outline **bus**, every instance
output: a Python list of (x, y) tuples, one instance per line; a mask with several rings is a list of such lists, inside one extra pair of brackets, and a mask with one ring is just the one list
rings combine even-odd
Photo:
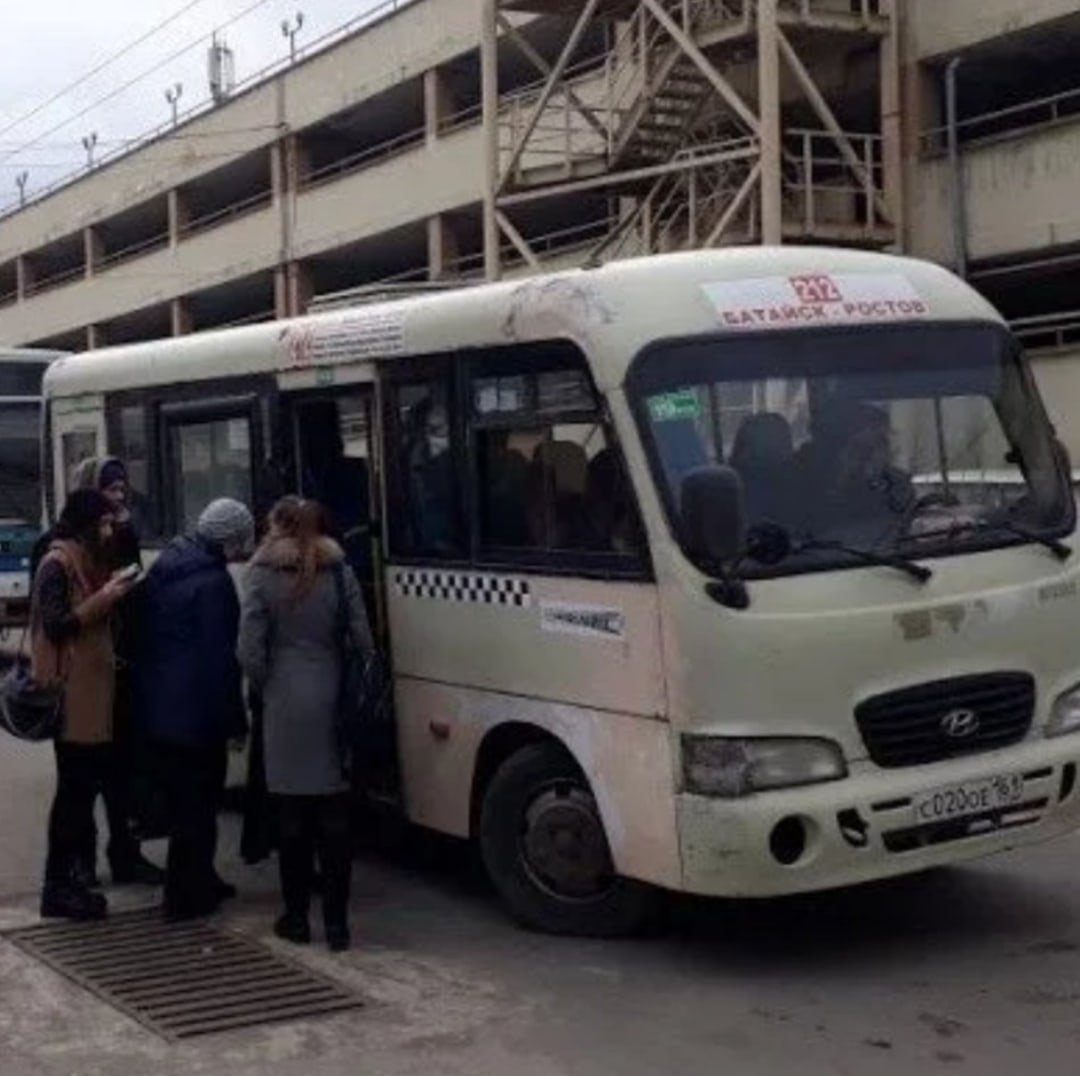
[(42, 532), (43, 510), (41, 412), (42, 379), (48, 365), (60, 352), (0, 347), (0, 650), (9, 652), (16, 632), (27, 626), (29, 610), (29, 568), (32, 548)]
[[(262, 512), (287, 491), (324, 502), (361, 581), (393, 678), (393, 718), (373, 756), (412, 823), (476, 842), (496, 888), (517, 920), (542, 931), (600, 935), (634, 930), (662, 890), (754, 898), (848, 885), (954, 863), (1069, 832), (1080, 821), (1080, 560), (1069, 468), (1022, 352), (997, 312), (963, 282), (929, 262), (845, 249), (757, 247), (668, 255), (367, 305), (289, 320), (112, 348), (59, 360), (45, 377), (56, 508), (74, 456), (107, 452), (126, 459), (144, 508), (141, 525), (148, 548), (191, 525), (211, 497), (236, 496)], [(1007, 495), (981, 496), (979, 474), (1011, 487)]]

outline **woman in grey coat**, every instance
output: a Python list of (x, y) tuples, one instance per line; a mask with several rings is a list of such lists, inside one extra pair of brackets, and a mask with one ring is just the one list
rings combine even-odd
[(279, 864), (285, 909), (275, 925), (277, 935), (300, 944), (310, 941), (309, 910), (315, 852), (319, 858), (326, 941), (332, 950), (349, 947), (347, 913), (351, 867), (348, 784), (337, 734), (337, 715), (344, 654), (342, 592), (352, 640), (366, 653), (373, 646), (359, 585), (339, 546), (325, 534), (325, 513), (317, 503), (290, 496), (277, 503), (270, 516), (268, 535), (253, 558), (244, 587), (238, 655), (250, 685), (263, 699), (266, 785), (279, 807)]

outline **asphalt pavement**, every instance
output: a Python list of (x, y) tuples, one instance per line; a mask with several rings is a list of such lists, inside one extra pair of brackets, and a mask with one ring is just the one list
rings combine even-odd
[[(225, 818), (220, 870), (242, 888), (221, 922), (288, 951), (355, 986), (369, 1003), (358, 1013), (213, 1036), (172, 1045), (27, 957), (0, 936), (0, 1076), (123, 1076), (228, 1073), (238, 1076), (644, 1076), (675, 1074), (908, 1076), (912, 1073), (1073, 1076), (1080, 1066), (1080, 838), (1070, 838), (966, 867), (850, 891), (761, 904), (676, 899), (665, 925), (648, 937), (613, 943), (533, 936), (510, 924), (460, 846), (414, 839), (356, 862), (353, 909), (355, 949), (334, 957), (319, 944), (297, 951), (268, 936), (276, 905), (274, 864), (246, 869), (235, 861), (236, 819)], [(0, 740), (0, 930), (34, 922), (51, 772), (49, 749), (19, 745)], [(152, 903), (157, 894), (128, 888), (109, 893), (115, 908)]]

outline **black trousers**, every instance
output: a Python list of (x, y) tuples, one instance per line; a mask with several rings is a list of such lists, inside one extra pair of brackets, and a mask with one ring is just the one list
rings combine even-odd
[(324, 922), (329, 926), (345, 926), (347, 922), (352, 860), (349, 817), (349, 799), (347, 795), (307, 796), (277, 795), (278, 814), (279, 865), (282, 892), (287, 914), (306, 919), (309, 911), (315, 854), (319, 859)]
[[(140, 853), (140, 847), (132, 832), (132, 822), (134, 814), (135, 740), (132, 716), (132, 699), (130, 683), (126, 677), (117, 675), (112, 751), (102, 774), (100, 793), (104, 802), (109, 832), (107, 855), (112, 867), (121, 869), (133, 863)], [(91, 810), (90, 823), (80, 857), (90, 869), (95, 865), (97, 857), (97, 827)]]
[(224, 743), (211, 747), (194, 748), (175, 745), (156, 744), (155, 752), (164, 787), (169, 839), (164, 899), (167, 910), (183, 914), (203, 914), (218, 905), (217, 880), (214, 864), (217, 842), (217, 817), (222, 803), (227, 771), (227, 747)]
[[(57, 741), (54, 746), (57, 769), (57, 786), (50, 814), (45, 879), (47, 885), (65, 885), (71, 882), (76, 862), (85, 857), (88, 848), (93, 849), (96, 835), (93, 813), (96, 799), (109, 783), (117, 766), (114, 744), (74, 744)], [(110, 815), (110, 830), (120, 823)]]

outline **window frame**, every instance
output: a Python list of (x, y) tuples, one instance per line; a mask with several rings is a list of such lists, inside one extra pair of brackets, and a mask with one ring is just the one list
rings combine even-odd
[(256, 394), (242, 396), (217, 398), (195, 403), (179, 402), (162, 404), (159, 411), (160, 419), (158, 433), (160, 440), (159, 448), (164, 476), (162, 507), (167, 531), (172, 534), (182, 533), (185, 529), (183, 517), (180, 460), (175, 449), (173, 432), (188, 426), (206, 425), (242, 419), (247, 421), (249, 429), (248, 474), (252, 502), (258, 501), (258, 462), (263, 456), (263, 433), (259, 419), (260, 401)]
[(251, 431), (252, 503), (250, 507), (257, 520), (266, 515), (273, 497), (272, 472), (282, 459), (281, 429), (277, 380), (273, 372), (147, 386), (107, 393), (105, 399), (106, 452), (124, 458), (119, 450), (122, 437), (122, 413), (126, 408), (143, 407), (143, 434), (147, 452), (147, 510), (139, 540), (145, 548), (161, 548), (176, 534), (177, 498), (169, 459), (170, 451), (166, 412), (185, 407), (193, 412), (243, 400), (249, 408)]
[[(383, 369), (383, 451), (389, 564), (420, 566), (433, 562), (452, 568), (640, 582), (655, 580), (640, 503), (606, 399), (598, 392), (584, 353), (573, 340), (559, 339), (492, 346), (397, 361)], [(591, 424), (600, 427), (632, 500), (641, 540), (641, 550), (632, 553), (524, 548), (493, 548), (482, 545), (477, 433), (488, 430), (533, 428), (542, 432), (566, 424)], [(407, 506), (400, 455), (398, 393), (402, 387), (442, 378), (448, 385), (449, 424), (456, 490), (463, 515), (461, 549), (453, 554), (414, 553), (401, 545), (401, 526)], [(581, 371), (595, 406), (591, 410), (575, 409), (547, 412), (531, 410), (483, 415), (474, 414), (472, 388), (476, 377), (508, 377), (562, 370), (572, 366)]]

